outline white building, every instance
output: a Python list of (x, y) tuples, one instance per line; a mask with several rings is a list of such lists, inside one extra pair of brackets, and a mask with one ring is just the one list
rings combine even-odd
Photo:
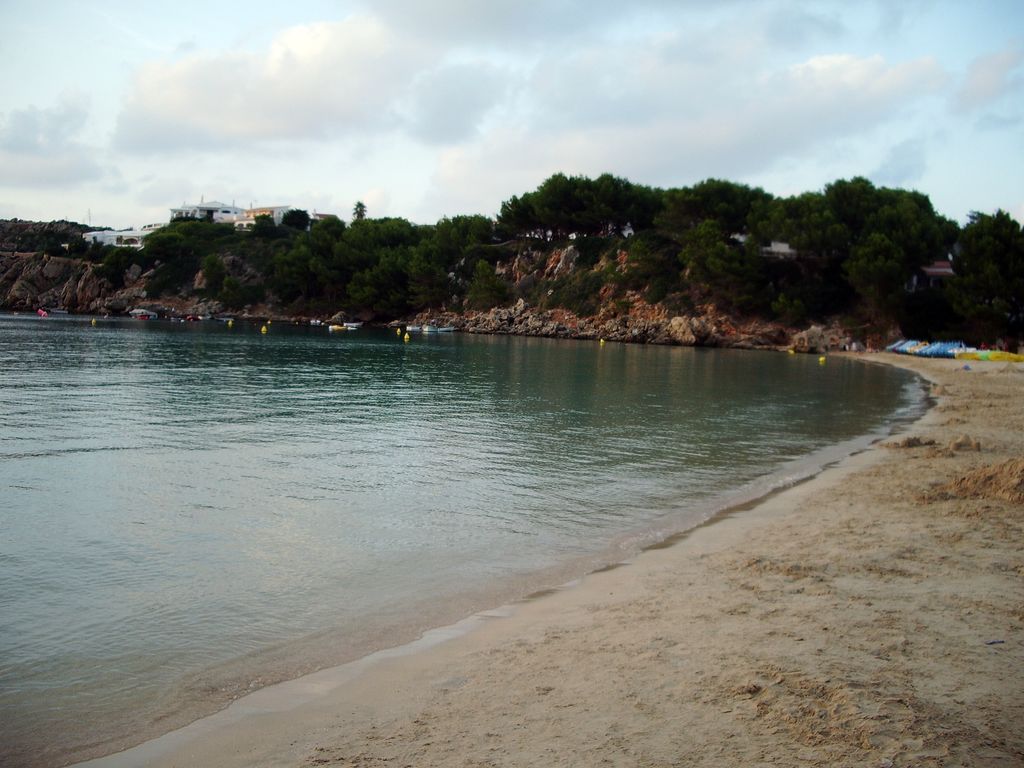
[(186, 219), (203, 220), (219, 223), (227, 223), (232, 224), (238, 229), (251, 229), (254, 225), (257, 217), (265, 215), (271, 217), (276, 227), (280, 226), (287, 211), (291, 209), (291, 206), (263, 206), (244, 208), (215, 201), (192, 204), (184, 204), (179, 208), (171, 208), (171, 221)]
[(171, 221), (186, 219), (204, 220), (214, 222), (233, 222), (245, 216), (245, 209), (217, 201), (202, 202), (192, 205), (183, 203), (183, 207), (171, 209)]
[(260, 216), (270, 216), (276, 226), (280, 226), (287, 211), (291, 210), (291, 206), (265, 206), (263, 207), (253, 207), (245, 210), (243, 215), (232, 220), (236, 229), (252, 229), (255, 224), (256, 218)]
[(119, 247), (128, 247), (140, 249), (143, 247), (143, 240), (151, 231), (127, 229), (118, 231), (104, 230), (85, 232), (82, 236), (85, 241), (91, 244), (109, 245)]
[[(291, 206), (267, 206), (243, 208), (216, 201), (202, 202), (198, 204), (184, 204), (179, 208), (171, 208), (170, 221), (197, 220), (233, 224), (236, 229), (252, 229), (258, 216), (270, 216), (276, 226), (280, 226), (287, 211), (291, 210)], [(90, 243), (123, 247), (142, 248), (144, 238), (166, 225), (162, 223), (146, 224), (141, 229), (109, 230), (90, 231), (83, 234), (83, 239)]]

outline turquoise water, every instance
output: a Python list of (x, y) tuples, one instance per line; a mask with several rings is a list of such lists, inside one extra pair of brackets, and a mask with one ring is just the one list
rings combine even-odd
[(265, 336), (252, 325), (188, 324), (0, 316), (0, 763), (59, 764), (178, 726), (254, 687), (407, 641), (423, 630), (623, 558), (672, 533), (693, 526), (726, 504), (760, 494), (813, 470), (921, 408), (921, 389), (910, 375), (884, 367), (806, 356), (444, 334), (403, 340), (384, 329), (332, 334), (325, 329), (273, 325)]

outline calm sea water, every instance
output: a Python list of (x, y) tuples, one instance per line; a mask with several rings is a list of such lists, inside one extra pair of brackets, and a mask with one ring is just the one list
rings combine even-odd
[(816, 357), (458, 335), (402, 338), (380, 329), (329, 335), (326, 328), (227, 326), (4, 316), (0, 318), (0, 764), (61, 764), (176, 727), (249, 689), (412, 639), (422, 630), (633, 554), (646, 544), (697, 523), (728, 502), (757, 495), (814, 469), (921, 407), (921, 387), (904, 372), (832, 358), (822, 366)]

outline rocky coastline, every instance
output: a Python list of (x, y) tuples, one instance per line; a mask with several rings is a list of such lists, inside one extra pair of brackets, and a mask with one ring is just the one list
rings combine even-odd
[(424, 312), (408, 321), (415, 325), (431, 324), (440, 327), (449, 326), (466, 333), (527, 336), (565, 339), (600, 340), (629, 343), (744, 349), (793, 350), (806, 353), (821, 353), (850, 346), (856, 342), (839, 324), (817, 325), (802, 329), (757, 319), (740, 319), (722, 312), (712, 305), (704, 305), (691, 314), (673, 315), (661, 306), (635, 302), (628, 314), (613, 313), (605, 310), (592, 317), (582, 317), (565, 310), (537, 310), (520, 298), (512, 307), (497, 307), (481, 312)]
[[(673, 314), (661, 305), (648, 303), (633, 295), (627, 312), (607, 304), (594, 316), (580, 316), (563, 309), (542, 310), (528, 305), (522, 298), (509, 307), (495, 307), (485, 311), (429, 311), (391, 325), (426, 324), (449, 326), (466, 333), (510, 335), (633, 343), (745, 349), (794, 349), (801, 352), (819, 353), (848, 346), (856, 340), (837, 324), (800, 329), (774, 322), (732, 316), (709, 304), (699, 307), (689, 314)], [(60, 309), (73, 314), (119, 315), (135, 308), (149, 309), (165, 317), (209, 316), (225, 312), (221, 303), (192, 296), (178, 297), (148, 297), (145, 286), (148, 275), (134, 264), (123, 276), (123, 287), (117, 288), (98, 272), (97, 265), (80, 259), (37, 253), (0, 252), (0, 307), (10, 311), (35, 311), (40, 308)], [(351, 319), (342, 314), (314, 318), (307, 314), (291, 315), (270, 305), (258, 305), (233, 314), (242, 319), (306, 323), (315, 318), (326, 322)]]

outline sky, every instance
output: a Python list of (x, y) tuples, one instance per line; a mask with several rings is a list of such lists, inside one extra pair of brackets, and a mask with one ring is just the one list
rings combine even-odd
[(555, 172), (593, 177), (608, 172), (641, 184), (671, 189), (715, 177), (757, 186), (782, 197), (820, 189), (834, 180), (864, 175), (878, 185), (922, 191), (941, 214), (963, 224), (971, 211), (1005, 210), (1024, 222), (1024, 0), (520, 0), (315, 0), (151, 3), (123, 0), (0, 0), (0, 53), (5, 74), (0, 80), (0, 218), (63, 219), (120, 229), (168, 220), (170, 208), (211, 199), (243, 206), (283, 205), (350, 218), (355, 201), (364, 201), (370, 216), (400, 216), (421, 224), (460, 214), (497, 215), (503, 200), (532, 190)]

